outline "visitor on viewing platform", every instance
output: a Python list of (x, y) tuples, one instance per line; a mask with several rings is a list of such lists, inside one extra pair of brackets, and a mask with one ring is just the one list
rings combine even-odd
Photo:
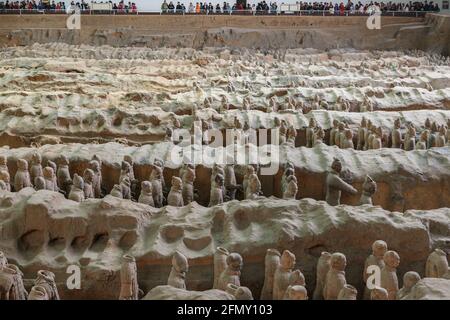
[(166, 1), (167, 0), (164, 0), (161, 6), (161, 12), (163, 13), (167, 13), (168, 11), (168, 5)]

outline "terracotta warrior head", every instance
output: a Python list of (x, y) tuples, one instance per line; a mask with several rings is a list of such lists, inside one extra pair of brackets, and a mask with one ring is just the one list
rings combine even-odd
[(386, 289), (381, 287), (379, 287), (377, 286), (371, 290), (371, 296), (370, 294), (371, 300), (388, 300), (388, 293)]
[(334, 158), (333, 162), (331, 166), (331, 167), (335, 172), (340, 173), (342, 169), (342, 165), (340, 160), (338, 158)]
[(100, 170), (100, 165), (98, 161), (96, 160), (91, 160), (89, 163), (91, 169), (95, 172), (99, 172)]
[(172, 187), (173, 187), (177, 189), (181, 189), (182, 185), (182, 181), (179, 177), (173, 176), (171, 182), (172, 180)]
[(231, 253), (227, 256), (226, 261), (227, 265), (231, 270), (235, 271), (239, 271), (242, 269), (243, 261), (243, 260), (240, 254), (236, 253)]
[(66, 155), (60, 155), (59, 159), (58, 160), (58, 164), (61, 165), (68, 165), (69, 163), (69, 161)]
[(32, 164), (41, 164), (42, 160), (42, 158), (40, 154), (36, 152), (34, 154), (33, 152), (32, 158), (31, 160)]
[(121, 170), (126, 173), (129, 173), (131, 169), (131, 167), (130, 163), (126, 162), (127, 161), (122, 161), (121, 164)]
[(78, 188), (79, 189), (83, 189), (84, 187), (84, 182), (83, 178), (79, 176), (79, 175), (75, 173), (73, 177), (73, 183), (74, 187)]
[(347, 261), (346, 263), (346, 258), (344, 254), (337, 252), (338, 253), (333, 253), (330, 260), (330, 264), (331, 268), (332, 268), (339, 271), (344, 271), (346, 267)]
[(142, 193), (143, 192), (148, 194), (152, 194), (152, 184), (148, 181), (142, 181), (141, 186)]
[(7, 157), (3, 155), (0, 155), (0, 166), (6, 166), (7, 164)]
[(394, 128), (399, 129), (401, 126), (401, 122), (399, 118), (397, 118), (396, 120), (395, 118), (394, 124)]
[(345, 132), (345, 137), (350, 140), (353, 138), (353, 134), (351, 130), (350, 129), (346, 129)]
[(48, 166), (43, 169), (43, 174), (44, 178), (48, 180), (52, 180), (54, 176), (54, 171), (52, 167), (51, 167)]
[(381, 240), (376, 240), (372, 245), (372, 254), (376, 257), (380, 259), (382, 259), (384, 256), (387, 250), (387, 244), (385, 241)]
[(307, 291), (305, 287), (301, 285), (295, 285), (293, 286), (289, 286), (286, 291), (285, 295), (285, 299), (292, 300), (308, 300), (308, 295)]
[(367, 127), (367, 119), (363, 116), (361, 121), (360, 126), (363, 128)]
[(18, 159), (17, 162), (17, 166), (19, 170), (26, 171), (28, 170), (28, 162), (24, 159)]
[(409, 291), (421, 278), (419, 274), (417, 272), (411, 271), (409, 271), (405, 273), (403, 279), (403, 287), (407, 290)]
[(284, 250), (281, 257), (280, 262), (281, 267), (284, 269), (289, 270), (293, 268), (294, 268), (296, 262), (296, 258), (294, 254), (287, 250)]
[(89, 169), (85, 169), (84, 173), (83, 178), (86, 183), (92, 183), (92, 182), (94, 178), (95, 174), (93, 170), (88, 168)]
[(383, 258), (386, 265), (392, 268), (397, 268), (400, 262), (400, 258), (397, 252), (390, 250), (385, 253)]
[(215, 178), (216, 185), (220, 187), (224, 186), (224, 176), (221, 174), (217, 174)]
[(10, 176), (8, 171), (3, 170), (1, 171), (0, 172), (0, 180), (5, 182), (6, 183), (10, 183)]
[(189, 267), (188, 265), (188, 261), (186, 257), (178, 251), (175, 251), (175, 252), (172, 258), (172, 265), (175, 270), (180, 273), (185, 273), (187, 272)]

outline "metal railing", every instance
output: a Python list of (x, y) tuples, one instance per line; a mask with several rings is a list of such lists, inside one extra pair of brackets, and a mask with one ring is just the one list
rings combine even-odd
[[(266, 16), (279, 16), (277, 15), (290, 16), (296, 15), (301, 16), (367, 16), (371, 15), (367, 12), (362, 13), (355, 10), (352, 11), (348, 10), (341, 12), (332, 12), (329, 10), (309, 10), (287, 11), (282, 11), (280, 8), (276, 10), (266, 10), (262, 11), (244, 10), (215, 11), (194, 12), (178, 11), (169, 11), (165, 12), (161, 11), (121, 10), (79, 10), (80, 14), (85, 15), (184, 15), (243, 15)], [(49, 9), (0, 9), (0, 14), (14, 14), (18, 15), (33, 14), (68, 14), (67, 10)], [(424, 17), (426, 13), (432, 13), (432, 11), (382, 11), (380, 15), (385, 16), (410, 17)]]

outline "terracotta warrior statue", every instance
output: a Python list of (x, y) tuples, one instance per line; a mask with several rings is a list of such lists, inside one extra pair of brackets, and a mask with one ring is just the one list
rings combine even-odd
[(229, 254), (228, 250), (222, 247), (217, 247), (215, 252), (214, 255), (214, 278), (213, 289), (217, 289), (218, 283), (220, 276), (227, 266), (227, 264), (226, 260)]
[(33, 153), (31, 161), (30, 176), (32, 182), (34, 182), (36, 178), (37, 177), (41, 177), (43, 176), (42, 159), (40, 154), (36, 152), (34, 153)]
[(281, 194), (284, 194), (285, 190), (286, 192), (287, 184), (287, 178), (292, 175), (295, 175), (295, 170), (294, 166), (291, 162), (287, 162), (285, 166), (283, 174), (281, 178)]
[(286, 142), (294, 147), (295, 147), (295, 142), (297, 134), (297, 132), (294, 126), (290, 125), (287, 132), (287, 140)]
[(321, 255), (318, 260), (316, 271), (316, 286), (313, 295), (313, 299), (316, 300), (323, 300), (324, 296), (323, 294), (323, 290), (325, 283), (327, 274), (330, 269), (330, 265), (331, 255), (329, 252), (323, 251)]
[(59, 188), (58, 187), (56, 178), (55, 173), (52, 167), (48, 166), (43, 169), (43, 175), (45, 182), (45, 189), (48, 190), (56, 192), (59, 192)]
[(283, 300), (308, 300), (308, 296), (307, 291), (305, 287), (301, 285), (296, 285), (292, 286), (288, 286), (288, 287), (284, 296)]
[(133, 158), (129, 155), (125, 155), (123, 159), (123, 161), (127, 162), (130, 166), (129, 165), (129, 170), (128, 174), (130, 178), (131, 181), (134, 181), (135, 179), (134, 169), (133, 164), (134, 166)]
[(139, 296), (139, 290), (137, 278), (137, 269), (136, 262), (134, 257), (129, 255), (124, 255), (122, 258), (122, 263), (120, 272), (121, 288), (120, 293), (119, 300), (138, 300)]
[(33, 186), (31, 185), (30, 176), (28, 170), (28, 162), (24, 159), (20, 159), (18, 160), (17, 161), (17, 169), (14, 180), (14, 191), (17, 192), (24, 188)]
[(403, 281), (403, 287), (397, 292), (396, 296), (396, 300), (401, 300), (411, 292), (412, 287), (414, 287), (421, 278), (419, 274), (418, 273), (413, 271), (409, 271), (404, 274)]
[(339, 121), (336, 119), (334, 119), (333, 122), (333, 126), (331, 130), (330, 129), (329, 144), (331, 146), (335, 145), (335, 138), (337, 131), (338, 133), (339, 127)]
[(287, 185), (283, 194), (283, 199), (296, 199), (297, 191), (298, 193), (297, 179), (295, 175), (290, 175), (286, 180)]
[(388, 291), (388, 300), (395, 300), (398, 289), (399, 291), (398, 280), (396, 270), (400, 262), (400, 258), (396, 251), (388, 251), (384, 254), (384, 258), (385, 265), (383, 269), (382, 267), (381, 274), (381, 282), (380, 286)]
[(436, 248), (428, 257), (426, 263), (425, 272), (425, 276), (429, 278), (441, 278), (447, 273), (449, 269), (449, 265), (447, 259), (447, 254), (443, 250)]
[(259, 179), (255, 172), (248, 179), (248, 185), (246, 191), (246, 195), (245, 199), (256, 199), (260, 196), (261, 190), (261, 184)]
[(416, 131), (415, 129), (411, 124), (408, 129), (408, 133), (406, 138), (405, 136), (404, 145), (404, 150), (408, 151), (416, 149), (415, 148), (415, 141)]
[(68, 199), (78, 202), (80, 202), (84, 201), (85, 197), (84, 192), (84, 182), (82, 177), (78, 176), (78, 174), (74, 174), (73, 183), (71, 190), (69, 194)]
[(11, 191), (11, 185), (9, 172), (5, 170), (0, 170), (0, 181), (3, 181), (5, 185), (5, 190), (7, 191)]
[(95, 198), (101, 198), (103, 195), (101, 187), (102, 183), (102, 179), (101, 164), (96, 160), (91, 160), (89, 164), (90, 165), (90, 169), (94, 172), (94, 176), (92, 186), (93, 186)]
[(184, 206), (182, 192), (182, 180), (178, 177), (173, 176), (172, 179), (172, 186), (167, 198), (168, 205), (177, 207), (181, 207)]
[(120, 182), (120, 186), (122, 191), (122, 198), (125, 199), (131, 200), (132, 199), (131, 194), (131, 182), (129, 176), (124, 176)]
[(373, 138), (373, 125), (370, 119), (367, 122), (367, 129), (365, 130), (364, 141), (364, 145), (363, 150), (366, 150), (371, 149), (371, 142), (369, 139), (369, 138)]
[(278, 250), (274, 249), (267, 249), (265, 260), (265, 274), (263, 287), (261, 293), (260, 300), (272, 300), (273, 296), (274, 277), (276, 269), (280, 266), (280, 254)]
[(48, 300), (60, 300), (59, 294), (58, 291), (55, 280), (55, 274), (49, 271), (45, 270), (41, 270), (37, 272), (37, 277), (34, 283), (35, 286), (38, 286), (44, 288), (46, 295), (48, 298)]
[(335, 133), (335, 145), (339, 147), (340, 148), (342, 148), (342, 143), (345, 136), (345, 133), (344, 133), (346, 129), (345, 124), (344, 122), (339, 122), (338, 126), (338, 130)]
[(194, 165), (187, 164), (184, 169), (183, 173), (180, 177), (182, 178), (183, 185), (182, 189), (182, 193), (183, 201), (185, 205), (190, 203), (195, 200), (194, 199), (194, 181), (196, 177), (195, 170), (196, 169), (192, 166)]
[(110, 195), (117, 198), (123, 199), (123, 195), (121, 185), (115, 184), (110, 192)]
[(220, 204), (222, 204), (224, 200), (223, 197), (224, 178), (221, 174), (217, 174), (216, 176), (215, 174), (215, 180), (214, 184), (211, 185), (210, 197), (210, 201), (208, 206), (211, 207)]
[(446, 144), (447, 129), (446, 128), (444, 125), (441, 125), (439, 128), (439, 132), (436, 136), (435, 145), (437, 147), (444, 147)]
[(28, 296), (27, 300), (40, 300), (42, 301), (49, 300), (49, 298), (44, 287), (35, 285), (35, 286), (32, 287)]
[(357, 290), (354, 286), (347, 284), (345, 284), (338, 294), (337, 300), (357, 300)]
[(287, 250), (285, 250), (281, 256), (280, 263), (276, 269), (274, 274), (273, 295), (273, 300), (279, 300), (283, 299), (286, 290), (290, 283), (290, 278), (291, 274), (296, 262), (296, 259), (294, 254)]
[[(56, 173), (57, 171), (57, 167), (56, 163), (50, 160), (47, 160), (47, 167), (50, 167), (52, 170), (52, 178), (53, 182), (52, 187), (53, 185), (53, 190), (59, 192), (64, 193), (64, 191), (59, 188), (57, 181)], [(50, 179), (50, 172), (47, 172), (47, 176), (46, 177), (45, 167), (44, 169), (44, 178), (47, 179), (45, 180)], [(48, 186), (46, 180), (46, 190)]]
[(392, 148), (401, 148), (401, 147), (403, 143), (402, 134), (400, 130), (401, 126), (401, 123), (399, 118), (397, 118), (394, 122), (394, 128), (392, 131), (391, 136), (392, 144)]
[(176, 250), (172, 258), (172, 268), (168, 280), (168, 285), (178, 288), (186, 290), (185, 278), (188, 270), (188, 260), (184, 255), (177, 251)]
[(358, 129), (357, 136), (357, 150), (363, 150), (365, 142), (365, 136), (367, 129), (367, 121), (365, 117), (363, 116), (361, 121), (360, 126)]
[(72, 180), (70, 176), (69, 167), (69, 162), (68, 158), (64, 155), (61, 155), (58, 160), (58, 167), (56, 175), (57, 175), (57, 180), (59, 188), (61, 188), (65, 193), (67, 196), (70, 192), (71, 187), (72, 183)]
[(151, 172), (149, 181), (151, 182), (152, 186), (152, 190), (153, 194), (154, 204), (156, 208), (161, 208), (163, 205), (164, 198), (163, 193), (163, 187), (161, 181), (162, 172), (162, 168), (161, 167), (156, 165), (152, 165), (152, 172)]
[(95, 174), (94, 173), (92, 169), (86, 168), (83, 175), (84, 185), (84, 190), (83, 188), (85, 199), (94, 198), (95, 198), (95, 196), (93, 186), (93, 182)]
[(227, 200), (235, 200), (236, 196), (236, 192), (239, 187), (239, 185), (237, 184), (235, 172), (234, 168), (234, 164), (227, 164), (225, 167), (224, 174), (225, 172), (225, 177), (224, 185), (226, 192), (226, 196)]
[(130, 180), (131, 183), (131, 166), (128, 162), (124, 161), (122, 161), (121, 165), (121, 169), (119, 179), (119, 184), (121, 183), (124, 178), (128, 177)]
[[(0, 180), (0, 191), (8, 191), (7, 188), (7, 187), (6, 183), (2, 180)], [(39, 190), (38, 188), (37, 190)]]
[(331, 166), (331, 171), (327, 173), (326, 181), (327, 191), (326, 195), (326, 199), (327, 203), (333, 206), (341, 204), (340, 203), (341, 192), (344, 191), (355, 195), (358, 191), (342, 179), (339, 175), (342, 169), (342, 165), (339, 159), (335, 158)]
[(366, 177), (362, 187), (362, 192), (361, 197), (359, 201), (359, 205), (368, 204), (373, 205), (372, 199), (373, 193), (374, 195), (377, 190), (377, 185), (376, 183), (370, 176), (366, 175)]
[(0, 171), (4, 171), (9, 172), (9, 170), (7, 164), (7, 157), (3, 155), (0, 155)]
[(344, 136), (342, 140), (341, 138), (341, 148), (344, 149), (354, 149), (353, 136), (353, 134), (351, 130), (349, 129), (345, 129), (344, 132)]
[(309, 121), (309, 125), (306, 129), (306, 147), (313, 147), (313, 142), (314, 132), (317, 125), (317, 124), (314, 118), (312, 116)]
[(45, 190), (45, 181), (44, 177), (40, 176), (35, 178), (34, 185), (35, 190)]
[(0, 296), (0, 300), (26, 300), (28, 295), (23, 283), (23, 274), (17, 266), (12, 264), (8, 264), (6, 258), (3, 258), (3, 262), (0, 261)]
[(227, 284), (227, 288), (226, 292), (234, 296), (235, 300), (254, 300), (251, 291), (246, 287), (241, 286), (237, 286), (231, 283)]
[(426, 150), (427, 148), (427, 143), (429, 135), (429, 131), (427, 130), (425, 130), (421, 132), (419, 140), (416, 144), (415, 147), (416, 150)]
[[(369, 266), (373, 265), (377, 266), (382, 270), (385, 265), (384, 260), (384, 256), (387, 251), (387, 245), (385, 241), (381, 240), (376, 240), (372, 245), (372, 253), (365, 261), (363, 276), (364, 283), (366, 283), (368, 278), (370, 275), (367, 270)], [(370, 289), (365, 285), (364, 299), (370, 299)]]
[(141, 186), (141, 192), (138, 201), (140, 203), (146, 204), (150, 206), (154, 207), (154, 202), (152, 188), (152, 184), (148, 181), (142, 181)]
[(323, 291), (325, 300), (337, 300), (339, 293), (343, 287), (347, 284), (345, 276), (346, 258), (342, 253), (333, 253), (330, 259), (330, 269), (327, 274)]
[(370, 296), (370, 300), (388, 300), (388, 294), (387, 290), (381, 287), (375, 286), (371, 291)]
[(218, 280), (217, 287), (218, 289), (226, 291), (228, 284), (233, 284), (239, 287), (240, 285), (240, 276), (243, 263), (242, 256), (237, 253), (230, 253), (226, 259), (227, 266), (220, 276)]
[(319, 145), (324, 144), (325, 133), (322, 127), (318, 126), (320, 127), (317, 127), (315, 133), (314, 132), (313, 143), (313, 147)]

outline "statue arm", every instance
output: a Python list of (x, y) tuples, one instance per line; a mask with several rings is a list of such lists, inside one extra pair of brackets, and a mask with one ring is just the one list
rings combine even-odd
[(356, 194), (357, 192), (357, 190), (349, 184), (336, 175), (334, 175), (330, 182), (332, 186), (341, 190), (352, 194)]

